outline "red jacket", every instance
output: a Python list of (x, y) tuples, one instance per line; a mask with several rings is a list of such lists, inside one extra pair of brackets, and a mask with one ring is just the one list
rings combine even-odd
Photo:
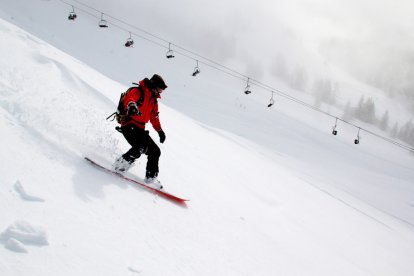
[(135, 125), (142, 129), (145, 129), (145, 125), (149, 120), (156, 131), (161, 131), (161, 126), (158, 115), (158, 104), (157, 99), (161, 97), (159, 95), (155, 96), (154, 94), (148, 87), (149, 79), (144, 79), (139, 82), (139, 84), (142, 89), (134, 88), (130, 90), (124, 98), (124, 107), (126, 111), (130, 102), (137, 102), (141, 97), (141, 90), (144, 94), (144, 98), (141, 106), (138, 106), (139, 111), (143, 114), (137, 115), (132, 116), (121, 122), (121, 127), (131, 124)]

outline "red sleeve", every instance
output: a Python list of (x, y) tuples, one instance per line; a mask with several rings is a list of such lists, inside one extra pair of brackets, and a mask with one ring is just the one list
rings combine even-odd
[(151, 114), (151, 116), (150, 121), (153, 127), (157, 132), (161, 130), (161, 124), (159, 119), (158, 104), (159, 103), (155, 103), (153, 111)]

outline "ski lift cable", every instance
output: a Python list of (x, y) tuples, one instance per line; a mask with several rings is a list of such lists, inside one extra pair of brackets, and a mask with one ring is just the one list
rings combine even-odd
[[(105, 19), (105, 21), (115, 28), (122, 30), (130, 34), (132, 39), (132, 35), (133, 35), (144, 40), (146, 40), (163, 48), (166, 48), (163, 44), (149, 38), (137, 33), (130, 31), (130, 30), (119, 25), (110, 20)], [(76, 6), (74, 6), (77, 10), (82, 12), (90, 16), (100, 20), (102, 12), (97, 10), (96, 11), (100, 14), (99, 16), (92, 13), (80, 7)], [(73, 6), (73, 4), (71, 4), (63, 0), (59, 0), (62, 2), (68, 5)], [(106, 13), (102, 13), (107, 17), (113, 18)]]
[(281, 96), (299, 104), (306, 107), (323, 114), (327, 116), (331, 117), (343, 122), (369, 134), (400, 147), (409, 151), (414, 152), (414, 148), (411, 147), (404, 144), (391, 139), (368, 130), (346, 120), (315, 107), (305, 102), (295, 98), (279, 90), (250, 78), (250, 83), (259, 87), (265, 90), (272, 92), (272, 91), (280, 96)]
[[(127, 26), (135, 29), (146, 34), (163, 42), (168, 43), (169, 47), (173, 46), (178, 49), (180, 49), (183, 51), (174, 50), (174, 53), (176, 53), (193, 60), (197, 60), (201, 63), (215, 69), (225, 73), (233, 77), (243, 80), (248, 79), (249, 77), (235, 70), (230, 68), (210, 59), (200, 55), (183, 47), (169, 41), (140, 28), (115, 17), (107, 13), (101, 11), (89, 5), (85, 4), (78, 0), (71, 0), (77, 3), (100, 14), (105, 13), (106, 18), (110, 18), (115, 20)], [(136, 33), (132, 33), (136, 36), (151, 42), (155, 44), (164, 48), (168, 48), (159, 42)], [(120, 26), (112, 21), (106, 20), (110, 25), (129, 32), (129, 30)], [(89, 12), (82, 8), (76, 7), (78, 9), (98, 19), (101, 18)], [(74, 6), (74, 5), (63, 0), (59, 0), (67, 5)], [(196, 56), (208, 62), (201, 61), (193, 57)], [(193, 55), (192, 57), (189, 54)]]
[[(202, 59), (215, 65), (224, 68), (224, 69), (229, 71), (236, 75), (238, 75), (244, 78), (247, 78), (247, 76), (233, 69), (221, 64), (220, 63), (194, 52), (174, 43), (171, 42), (161, 37), (143, 29), (129, 23), (123, 20), (110, 15), (111, 14), (105, 13), (106, 17), (111, 18), (127, 26), (135, 29), (161, 41), (169, 44), (183, 51)], [(78, 3), (90, 9), (96, 11), (94, 12), (102, 13), (103, 12), (99, 10), (78, 0), (71, 0)], [(60, 1), (64, 2), (63, 0)], [(191, 58), (194, 59), (196, 58)]]
[[(115, 20), (125, 25), (133, 28), (148, 35), (152, 36), (152, 37), (164, 42), (168, 42), (168, 41), (161, 37), (153, 34), (143, 29), (133, 25), (123, 20), (110, 15), (111, 14), (105, 13), (106, 16)], [(77, 0), (71, 0), (78, 3), (81, 5), (97, 12), (103, 12), (89, 5)]]
[[(78, 10), (83, 12), (97, 19), (102, 19), (102, 14), (105, 14), (106, 18), (111, 18), (131, 27), (139, 30), (144, 32), (144, 33), (149, 35), (162, 41), (164, 42), (167, 40), (162, 39), (157, 36), (153, 35), (152, 34), (134, 26), (116, 18), (110, 15), (92, 7), (88, 5), (84, 4), (79, 1), (75, 0), (71, 0), (77, 2), (98, 13), (99, 13), (99, 16), (96, 15), (78, 6), (74, 6), (74, 5), (63, 0), (59, 0), (62, 2), (67, 5), (74, 7)], [(164, 45), (164, 44), (142, 35), (135, 32), (133, 32), (129, 29), (125, 28), (120, 25), (115, 23), (111, 20), (105, 19), (106, 22), (110, 23), (110, 25), (134, 35), (135, 36), (148, 41), (159, 46), (163, 48), (168, 49), (168, 47)], [(196, 60), (196, 59), (179, 51), (174, 51), (174, 52), (186, 57), (190, 59)]]
[[(145, 33), (153, 37), (166, 43), (168, 43), (169, 47), (167, 47), (162, 44), (155, 41), (139, 35), (135, 34), (137, 36), (147, 40), (156, 44), (162, 47), (170, 49), (171, 44), (175, 47), (195, 56), (201, 57), (202, 59), (207, 61), (217, 66), (211, 65), (205, 62), (203, 62), (191, 56), (180, 51), (175, 50), (174, 52), (193, 60), (198, 61), (212, 68), (217, 69), (239, 79), (243, 80), (247, 79), (252, 81), (257, 86), (270, 91), (274, 91), (281, 96), (286, 98), (329, 116), (336, 118), (337, 117), (329, 113), (315, 107), (307, 103), (293, 97), (275, 88), (260, 82), (245, 75), (235, 70), (196, 53), (176, 44), (135, 26), (122, 20), (105, 13), (106, 16), (120, 22), (125, 25), (129, 26)], [(82, 5), (99, 13), (103, 12), (78, 0), (71, 0)], [(112, 23), (110, 25), (114, 25), (123, 30), (127, 31), (126, 29), (116, 24)], [(62, 0), (61, 1), (69, 5), (72, 5)], [(225, 69), (219, 69), (219, 67), (223, 68)], [(228, 72), (224, 71), (227, 70)]]
[[(72, 0), (100, 14), (100, 17), (86, 10), (67, 2), (64, 0), (60, 0), (61, 2), (87, 14), (98, 19), (101, 19), (104, 13), (106, 17), (117, 21), (125, 25), (135, 29), (160, 41), (156, 41), (131, 31), (111, 21), (105, 20), (109, 23), (119, 29), (123, 30), (140, 38), (148, 41), (165, 49), (170, 49), (172, 44), (177, 49), (181, 49), (182, 51), (173, 50), (176, 53), (187, 58), (197, 61), (202, 64), (236, 78), (244, 81), (249, 80), (252, 85), (255, 85), (265, 90), (276, 93), (280, 96), (313, 110), (343, 122), (361, 130), (383, 140), (410, 151), (414, 152), (414, 148), (408, 146), (391, 139), (378, 134), (354, 124), (339, 117), (317, 108), (310, 104), (298, 99), (279, 90), (245, 75), (235, 70), (210, 59), (194, 52), (151, 33), (115, 17), (101, 11), (78, 0)], [(193, 57), (196, 56), (207, 62), (205, 62)], [(166, 43), (170, 46), (165, 46), (163, 43)]]
[[(170, 49), (171, 45), (178, 46), (168, 41), (169, 46), (165, 46), (164, 44), (144, 36), (135, 32), (130, 31), (130, 30), (119, 25), (110, 20), (106, 20), (110, 25), (133, 35), (137, 37), (152, 43), (162, 48), (166, 49)], [(217, 66), (212, 65), (206, 62), (198, 60), (199, 64), (202, 64), (213, 69), (220, 71), (230, 76), (240, 79), (244, 81), (245, 79), (238, 74), (232, 74), (233, 69), (229, 72)], [(87, 14), (97, 19), (101, 19), (102, 12), (92, 7), (87, 6), (101, 15), (98, 16), (80, 7), (74, 5), (63, 0), (59, 0), (68, 6), (74, 6), (78, 10)], [(174, 50), (174, 53), (178, 54), (189, 59), (197, 61), (197, 59), (183, 52), (178, 50)], [(107, 18), (113, 18), (113, 17), (105, 13), (104, 13)], [(150, 35), (156, 38), (158, 36)], [(135, 26), (131, 25), (132, 27), (136, 28)], [(183, 47), (177, 47), (181, 49)], [(165, 39), (161, 41), (166, 41)], [(75, 1), (81, 3), (78, 1), (74, 0)]]

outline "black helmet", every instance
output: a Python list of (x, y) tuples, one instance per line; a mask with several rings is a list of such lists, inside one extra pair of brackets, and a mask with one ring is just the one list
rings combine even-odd
[(165, 83), (163, 79), (160, 75), (156, 74), (155, 74), (151, 77), (150, 81), (153, 87), (162, 89), (166, 89), (168, 87)]

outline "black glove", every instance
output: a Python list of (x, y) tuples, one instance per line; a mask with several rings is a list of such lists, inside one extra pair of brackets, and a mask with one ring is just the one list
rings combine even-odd
[(166, 136), (163, 130), (159, 130), (161, 131), (158, 131), (158, 134), (160, 139), (160, 143), (164, 143), (164, 142), (166, 138)]
[(131, 102), (128, 104), (127, 115), (129, 117), (135, 115), (141, 115), (141, 113), (140, 113), (138, 108), (135, 102)]

